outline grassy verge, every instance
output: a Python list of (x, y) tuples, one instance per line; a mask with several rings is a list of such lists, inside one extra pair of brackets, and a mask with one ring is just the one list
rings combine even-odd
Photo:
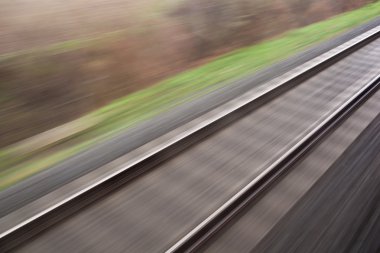
[[(71, 156), (112, 135), (137, 123), (152, 117), (177, 105), (219, 87), (221, 83), (251, 74), (278, 61), (288, 57), (310, 46), (331, 38), (356, 26), (366, 22), (380, 14), (380, 1), (357, 10), (334, 17), (328, 20), (313, 24), (306, 27), (290, 31), (274, 39), (228, 53), (203, 66), (184, 72), (144, 90), (129, 95), (93, 112), (79, 120), (85, 121), (89, 118), (96, 118), (98, 123), (94, 126), (53, 147), (49, 147), (39, 153), (32, 156), (21, 156), (6, 149), (0, 150), (0, 164), (13, 164), (0, 171), (0, 189), (3, 189), (28, 177)], [(62, 50), (61, 44), (56, 48)], [(71, 45), (70, 42), (64, 45)]]

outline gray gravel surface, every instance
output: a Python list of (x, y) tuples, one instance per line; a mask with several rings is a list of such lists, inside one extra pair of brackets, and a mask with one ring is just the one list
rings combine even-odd
[(103, 198), (44, 232), (28, 242), (18, 250), (24, 252), (161, 252), (168, 248), (202, 221), (251, 180), (261, 172), (275, 159), (281, 156), (297, 141), (301, 139), (318, 123), (327, 117), (377, 74), (380, 67), (380, 40), (376, 40), (363, 48), (348, 56), (339, 62), (249, 114), (228, 127), (217, 132), (116, 191)]

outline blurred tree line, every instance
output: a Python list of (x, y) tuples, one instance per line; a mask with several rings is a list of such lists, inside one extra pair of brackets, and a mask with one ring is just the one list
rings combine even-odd
[[(0, 57), (0, 146), (5, 146), (74, 119), (115, 99), (141, 89), (179, 72), (198, 65), (213, 57), (232, 50), (282, 33), (287, 30), (306, 25), (361, 6), (372, 1), (368, 0), (202, 0), (143, 0), (139, 1), (123, 0), (77, 0), (41, 2), (21, 0), (0, 2), (0, 53), (7, 54)], [(81, 37), (95, 37), (115, 30), (117, 35), (92, 43), (75, 40)], [(72, 44), (68, 43), (56, 48), (48, 45), (66, 40), (73, 40)], [(28, 50), (40, 46), (45, 49)]]

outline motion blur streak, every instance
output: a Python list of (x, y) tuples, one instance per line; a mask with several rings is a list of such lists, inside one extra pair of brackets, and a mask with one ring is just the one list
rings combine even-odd
[(18, 0), (0, 2), (0, 251), (31, 252), (344, 252), (377, 252), (380, 248), (379, 198), (380, 94), (378, 90), (380, 70), (380, 1), (368, 0), (118, 0)]
[[(138, 252), (163, 251), (170, 243), (174, 242), (193, 227), (198, 224), (273, 161), (279, 157), (297, 141), (303, 137), (316, 123), (322, 120), (354, 94), (377, 74), (380, 67), (380, 40), (376, 40), (296, 87), (237, 121), (228, 128), (223, 129), (164, 163), (92, 205), (48, 230), (26, 244), (19, 250), (28, 252), (80, 250), (87, 251), (93, 249), (100, 251), (108, 250)], [(123, 232), (127, 227), (128, 233)]]

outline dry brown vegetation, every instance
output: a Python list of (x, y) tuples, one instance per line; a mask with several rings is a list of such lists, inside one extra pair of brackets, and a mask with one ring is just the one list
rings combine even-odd
[[(0, 53), (6, 54), (0, 59), (0, 139), (0, 146), (5, 146), (74, 119), (117, 98), (143, 88), (176, 73), (197, 65), (217, 55), (280, 34), (289, 29), (306, 25), (358, 7), (373, 1), (367, 0), (234, 0), (169, 0), (165, 1), (159, 0), (67, 0), (63, 1), (41, 0), (35, 1), (17, 0), (0, 2)], [(100, 36), (105, 38), (90, 40), (81, 40), (85, 38), (94, 38)], [(51, 44), (70, 40), (64, 44), (52, 45)]]

